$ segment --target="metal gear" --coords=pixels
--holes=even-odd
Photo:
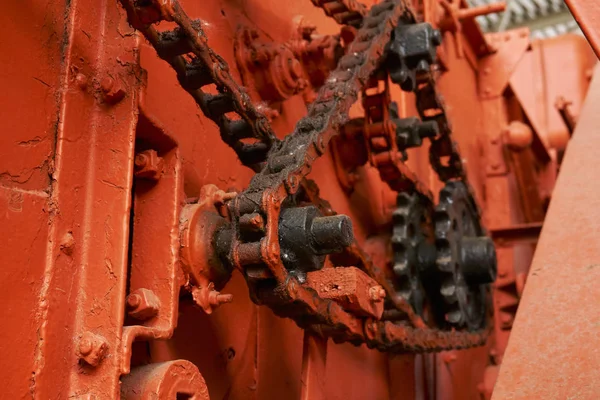
[[[394,257],[393,269],[396,279],[394,286],[398,295],[411,304],[417,314],[422,315],[425,298],[425,294],[421,280],[420,272],[435,261],[435,249],[432,244],[428,242],[432,235],[428,232],[427,227],[431,220],[431,205],[429,199],[417,193],[402,192],[397,195],[397,207],[393,214],[393,227],[392,246]]]
[[[435,286],[437,293],[432,293],[443,298],[435,312],[439,324],[457,328],[466,328],[472,331],[485,327],[489,285],[496,279],[496,254],[492,240],[487,236],[481,224],[475,201],[465,184],[459,181],[449,181],[440,192],[439,201],[434,213],[435,241],[437,255],[435,263],[438,275]]]

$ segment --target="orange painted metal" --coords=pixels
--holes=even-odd
[[[499,399],[550,398],[576,398],[591,399],[596,397],[600,390],[598,375],[600,360],[598,353],[598,327],[599,319],[596,306],[600,300],[600,271],[597,267],[598,248],[594,233],[599,223],[596,207],[598,203],[597,186],[589,183],[594,181],[596,158],[590,150],[600,141],[598,130],[600,122],[597,111],[597,105],[600,100],[600,70],[596,69],[580,119],[566,153],[529,275],[493,398]]]
[[[340,344],[303,331],[291,320],[277,317],[269,308],[255,305],[240,271],[219,271],[222,262],[215,255],[220,224],[227,213],[223,203],[245,188],[254,173],[241,165],[233,151],[222,141],[217,126],[201,113],[191,97],[180,87],[175,73],[129,25],[118,1],[36,1],[7,3],[0,18],[1,105],[4,132],[0,137],[0,233],[2,239],[0,290],[4,327],[0,341],[0,376],[6,398],[137,398],[320,399],[489,398],[501,365],[497,399],[509,395],[521,371],[526,376],[534,360],[545,361],[546,374],[557,373],[543,355],[559,358],[569,355],[529,345],[528,338],[542,338],[543,310],[564,320],[587,300],[584,291],[558,304],[543,297],[543,288],[558,284],[551,278],[558,275],[564,283],[592,285],[593,260],[582,259],[558,217],[571,221],[576,193],[585,193],[591,167],[577,166],[573,154],[590,157],[591,123],[591,104],[581,113],[588,82],[585,72],[593,65],[588,47],[580,37],[566,37],[532,44],[520,30],[496,40],[482,34],[472,17],[486,10],[465,11],[466,3],[427,1],[422,4],[425,18],[447,31],[439,53],[443,69],[438,81],[473,186],[498,250],[498,279],[494,291],[494,330],[484,347],[426,355],[388,355],[366,347]],[[311,100],[311,88],[296,87],[300,78],[318,86],[329,70],[340,27],[309,1],[252,0],[239,2],[181,0],[191,18],[201,18],[211,46],[228,62],[234,80],[244,83],[281,138],[291,131]],[[314,165],[310,177],[333,209],[351,217],[357,242],[368,251],[374,275],[386,276],[391,262],[390,224],[397,197],[368,161],[361,142],[325,153]],[[346,268],[345,308],[357,308],[376,317],[384,315],[380,289],[362,271]],[[286,42],[295,51],[279,53],[277,64],[249,67],[240,61],[240,29],[258,30],[263,45],[278,47]],[[550,209],[549,226],[544,227],[533,271],[525,284],[539,228],[554,186],[558,166],[570,135],[555,101],[569,101],[569,113],[580,122],[561,168],[560,190]],[[429,165],[427,149],[409,149],[407,165],[434,194],[442,187]],[[389,88],[402,117],[417,115],[413,95]],[[328,267],[309,276],[318,292],[321,284],[336,282],[336,271]],[[589,315],[579,315],[576,323],[593,343]],[[401,338],[414,333],[387,322],[390,337]],[[575,223],[595,223],[587,202]],[[532,397],[550,388],[537,384],[518,389]],[[504,356],[517,307],[516,340]],[[579,258],[583,264],[569,274],[560,266]],[[585,374],[593,358],[566,372]],[[354,105],[351,117],[363,115],[360,104]],[[342,42],[353,36],[350,28],[341,35]],[[557,286],[556,295],[573,294]],[[360,261],[356,247],[348,253]],[[554,254],[563,245],[570,253]],[[549,267],[536,273],[536,264]],[[261,230],[261,222],[247,222]]]
[[[582,0],[565,0],[566,3],[585,35],[597,56],[600,58],[600,6],[597,2]]]

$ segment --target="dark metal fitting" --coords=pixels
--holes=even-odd
[[[237,257],[239,264],[243,266],[248,265],[256,264],[260,263],[262,259],[261,246],[261,242],[251,242],[249,243],[243,243],[238,245],[237,250]]]
[[[238,140],[248,138],[252,138],[254,134],[252,127],[248,122],[242,119],[235,120],[231,120],[225,117],[223,117],[219,123],[220,127],[226,131],[228,136],[233,140]]]
[[[461,264],[465,278],[470,284],[487,284],[495,281],[497,273],[497,261],[495,247],[493,241],[490,237],[483,236],[481,237],[463,237],[461,245]]]
[[[273,172],[276,173],[281,171],[287,167],[294,164],[295,163],[295,159],[294,155],[285,155],[274,158],[272,161],[269,165],[269,169]]]
[[[198,60],[193,60],[192,62],[186,63],[185,70],[177,75],[178,81],[182,87],[188,90],[196,90],[206,85],[213,83],[213,81],[210,73]],[[177,49],[173,43],[173,48],[169,47],[165,47],[165,52],[176,52]],[[160,53],[159,56],[163,57]]]
[[[406,118],[402,118],[393,120],[396,127],[396,138],[399,149],[403,150],[409,148],[421,146],[424,138],[436,137],[439,133],[439,127],[436,121],[422,121],[415,117],[410,117]]]
[[[322,269],[326,254],[340,251],[354,241],[351,219],[344,215],[340,215],[323,217],[315,206],[301,207],[289,208],[282,210],[279,221],[279,240],[281,248],[281,257],[286,267],[291,271],[302,273]]]
[[[354,239],[351,219],[345,215],[334,215],[336,216],[319,217],[315,218],[312,223],[311,230],[313,240],[312,242],[314,246],[320,254],[327,254],[333,252],[337,252],[350,245]]]
[[[141,288],[134,291],[128,295],[126,300],[128,312],[129,315],[134,318],[140,320],[147,320],[157,315],[160,307],[160,301],[153,291],[143,288]]]
[[[391,78],[393,82],[400,85],[403,90],[408,91],[416,90],[417,74],[428,72],[431,64],[435,63],[436,59],[436,47],[440,45],[442,40],[440,32],[432,28],[431,24],[425,23],[409,24],[411,25],[400,24],[395,28],[392,39],[388,45],[387,64]]]
[[[185,33],[181,28],[178,27],[170,31],[159,32],[158,37],[158,41],[155,47],[160,58],[164,60],[169,60],[179,55],[183,55],[192,51],[192,49]]]
[[[209,112],[210,116],[215,117],[223,115],[230,112],[235,111],[234,103],[233,99],[231,95],[227,93],[221,93],[213,95],[211,94],[205,96],[203,99]]]
[[[234,201],[236,207],[241,215],[246,214],[258,212],[261,210],[261,203],[260,198],[255,197],[243,196],[238,196]]]

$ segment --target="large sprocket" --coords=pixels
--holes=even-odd
[[[486,235],[481,223],[475,201],[464,183],[459,181],[449,181],[440,192],[439,201],[434,213],[435,239],[437,254],[435,265],[437,274],[434,285],[435,295],[443,300],[434,310],[439,324],[453,328],[475,330],[483,328],[486,323],[489,298],[489,286],[496,278],[496,254],[492,240]]]
[[[424,304],[426,295],[421,280],[421,271],[423,266],[435,251],[432,245],[432,230],[430,229],[432,209],[431,201],[421,194],[403,192],[398,194],[397,201],[397,207],[393,214],[393,227],[392,246],[394,257],[393,271],[396,279],[395,284],[396,293],[410,304],[418,315],[423,315]]]

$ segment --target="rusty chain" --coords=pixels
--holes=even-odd
[[[367,8],[356,0],[310,0],[317,7],[322,8],[326,15],[334,19],[338,24],[351,26],[358,28],[362,22],[363,17],[367,12]]]
[[[234,150],[242,163],[255,170],[259,170],[276,138],[267,116],[259,108],[254,105],[246,91],[231,76],[228,64],[209,47],[207,37],[203,30],[201,21],[192,21],[182,8],[178,1],[128,0],[120,0],[127,12],[129,22],[135,29],[139,30],[156,50],[159,57],[168,62],[176,72],[180,84],[194,99],[204,114],[218,125],[222,140]],[[171,21],[176,23],[178,27],[169,31],[159,31],[154,25],[162,21]],[[213,94],[204,89],[214,84],[218,93]],[[244,142],[244,139],[253,139],[251,143]]]
[[[287,271],[281,258],[278,236],[279,216],[282,208],[293,206],[298,192],[316,159],[327,151],[328,143],[348,120],[348,111],[379,67],[394,27],[400,23],[415,23],[414,15],[406,1],[387,0],[375,5],[368,11],[356,1],[310,0],[340,23],[359,27],[355,39],[319,91],[306,116],[299,121],[294,131],[281,141],[276,139],[267,117],[252,103],[247,93],[232,79],[226,62],[210,48],[200,22],[190,20],[176,0],[121,0],[127,12],[130,24],[142,32],[160,56],[175,69],[182,87],[191,94],[205,115],[219,125],[222,139],[235,150],[243,164],[253,167],[257,172],[247,188],[230,203],[234,234],[230,256],[233,264],[245,272],[254,302],[267,305],[278,315],[294,319],[299,326],[331,336],[337,342],[347,341],[357,344],[363,343],[383,351],[404,352],[425,352],[476,346],[485,342],[487,332],[444,331],[426,327],[405,301],[395,300],[398,309],[405,312],[412,326],[357,317],[332,300],[323,299]],[[432,141],[432,165],[443,180],[456,177],[466,178],[461,164],[458,176],[456,158],[461,159],[448,131]],[[423,82],[416,92],[423,120],[442,117],[434,111],[443,110],[431,79],[430,88]],[[404,186],[426,192],[425,186],[395,158]],[[353,252],[363,268],[377,279],[382,274],[369,263],[356,243],[347,250]],[[159,32],[153,25],[162,20],[173,21],[179,26],[171,31]],[[217,86],[218,94],[207,93],[201,89],[210,84]],[[448,155],[452,162],[446,165],[439,160]],[[227,118],[233,112],[237,113],[239,119]],[[256,143],[244,143],[247,138],[255,139]],[[430,94],[433,89],[436,101],[431,101]]]

